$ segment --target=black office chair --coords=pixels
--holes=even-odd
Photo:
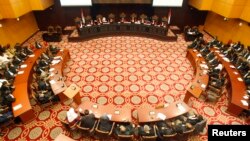
[[[55,31],[54,27],[52,26],[48,26],[48,35],[52,35]]]

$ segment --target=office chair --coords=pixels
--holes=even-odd
[[[81,127],[81,120],[77,125],[77,127],[79,131],[83,131],[80,133],[83,133],[85,135],[93,135],[95,131],[96,123],[97,125],[97,120],[95,120],[95,122],[92,128],[89,128]]]
[[[48,26],[48,35],[52,35],[55,31],[53,26]]]
[[[100,120],[98,120],[95,130],[95,134],[101,139],[105,139],[109,138],[112,133],[113,133],[113,129],[114,129],[115,122],[112,123],[112,126],[110,131],[103,131],[99,129]]]

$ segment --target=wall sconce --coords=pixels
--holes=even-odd
[[[228,18],[224,17],[223,21],[224,19],[224,21],[228,21]]]
[[[243,25],[241,21],[239,24],[239,26],[242,26]]]
[[[18,21],[20,21],[20,18],[15,19]]]
[[[3,27],[3,26],[0,22],[0,28]]]

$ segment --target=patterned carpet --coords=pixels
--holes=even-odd
[[[193,69],[190,63],[186,58],[186,48],[189,43],[185,42],[182,35],[178,35],[178,42],[164,42],[148,38],[124,36],[116,37],[108,37],[96,39],[78,43],[68,43],[65,35],[62,42],[54,44],[62,48],[69,48],[71,55],[71,59],[68,63],[64,71],[65,75],[65,80],[67,85],[74,83],[82,88],[80,93],[83,101],[88,100],[102,104],[113,104],[122,107],[129,107],[133,108],[133,120],[136,121],[136,108],[142,105],[156,105],[162,102],[171,102],[183,99],[186,92],[186,88],[193,78]],[[70,100],[64,103],[59,103],[48,108],[42,108],[33,100],[31,100],[37,118],[32,123],[14,125],[5,130],[4,135],[0,140],[6,141],[11,140],[25,141],[27,140],[46,141],[55,139],[62,131],[67,135],[77,140],[93,140],[81,136],[81,134],[74,132],[72,133],[64,131],[58,118],[66,115],[65,110],[69,108]],[[238,118],[231,116],[225,112],[228,103],[227,96],[224,95],[217,104],[209,103],[205,103],[202,99],[198,100],[193,97],[190,106],[197,112],[208,119],[208,124],[248,124],[244,118]],[[41,41],[41,31],[24,44],[28,45],[36,40]],[[193,140],[207,140],[206,130],[200,135]],[[206,35],[206,39],[210,39]]]

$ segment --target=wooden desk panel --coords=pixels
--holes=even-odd
[[[131,109],[127,108],[117,108],[113,105],[102,105],[87,101],[83,102],[82,102],[76,110],[83,113],[85,109],[86,109],[94,113],[96,118],[100,118],[102,115],[107,114],[112,114],[111,121],[118,122],[132,122],[132,120]]]
[[[242,77],[241,76],[239,72],[236,68],[232,68],[233,64],[230,62],[228,62],[223,59],[224,55],[220,54],[219,50],[212,48],[211,51],[213,51],[223,65],[226,71],[227,71],[231,86],[231,92],[230,94],[231,98],[229,102],[229,105],[227,111],[229,113],[237,116],[244,110],[242,109],[248,110],[249,108],[249,106],[246,106],[242,104],[241,100],[244,100],[243,96],[246,94],[246,86],[244,82],[245,81],[240,81],[237,79]],[[235,74],[236,73],[238,74]]]
[[[196,56],[200,53],[197,50],[189,49],[187,51],[187,57],[189,60],[192,66],[193,66],[195,77],[188,87],[187,90],[184,100],[184,102],[188,103],[190,97],[193,96],[197,98],[201,97],[200,96],[206,88],[207,86],[209,81],[209,77],[207,73],[207,70],[200,67],[201,64],[205,64],[205,59],[202,57],[200,57]],[[204,85],[204,87],[201,86]]]
[[[26,58],[28,59],[21,64],[22,65],[27,65],[27,67],[19,69],[19,73],[21,71],[23,71],[23,74],[17,74],[14,81],[15,90],[13,91],[13,95],[16,99],[16,101],[12,103],[12,108],[14,116],[14,117],[18,117],[19,116],[24,123],[29,121],[36,117],[35,116],[35,115],[29,100],[29,87],[32,74],[33,70],[33,66],[35,65],[36,61],[40,56],[46,49],[45,47],[41,49],[37,49],[34,53],[34,56],[32,57]]]
[[[158,113],[164,114],[166,117],[166,119],[169,119],[177,117],[186,113],[191,110],[190,109],[188,106],[188,105],[181,101],[177,101],[177,102],[172,103],[167,106],[163,108],[156,109],[152,107],[148,107],[144,108],[145,107],[140,107],[137,109],[138,115],[138,121],[139,123],[148,122],[153,122],[163,120],[158,117]],[[178,108],[177,104],[180,104],[182,108]]]
[[[63,49],[65,50],[61,50],[57,53],[56,57],[62,58],[60,59],[62,60],[58,63],[54,65],[52,65],[51,64],[50,69],[53,69],[53,71],[49,71],[51,72],[49,73],[54,75],[50,78],[50,81],[54,82],[54,84],[50,84],[53,92],[56,95],[62,95],[62,94],[67,88],[67,87],[63,79],[63,70],[66,63],[69,59],[70,57],[69,50],[67,49]],[[66,100],[66,96],[65,98],[62,98],[59,96],[62,101],[62,102]]]

